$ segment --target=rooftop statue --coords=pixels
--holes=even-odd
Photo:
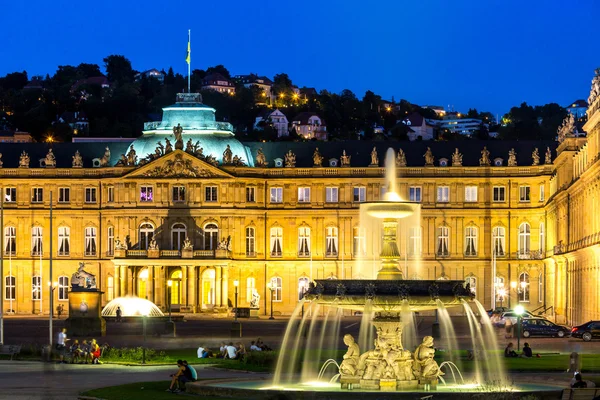
[[[255,157],[257,167],[266,167],[267,165],[266,157],[265,156],[261,147],[257,150],[256,159]]]
[[[462,159],[463,157],[461,153],[460,154],[458,148],[455,148],[455,151],[452,156],[452,166],[462,166]]]
[[[489,159],[490,152],[488,151],[486,146],[485,145],[482,151],[481,150],[480,166],[489,166],[490,164],[490,157]]]
[[[135,166],[137,163],[137,154],[134,148],[133,143],[130,147],[126,157],[127,157],[127,165],[131,166]]]
[[[371,153],[371,166],[377,166],[379,165],[379,161],[376,147],[373,147],[373,149]]]
[[[45,166],[48,167],[56,167],[56,159],[51,148],[50,148],[44,160],[45,162]]]
[[[517,152],[513,149],[515,148],[511,148],[510,152],[509,150],[508,166],[517,166],[516,153]]]
[[[109,148],[108,145],[105,149],[105,152],[103,156],[100,160],[100,167],[107,167],[110,161],[111,155],[111,153]]]
[[[232,157],[233,155],[229,144],[227,144],[227,146],[224,152],[223,153],[222,163],[226,165],[231,164],[232,162]]]
[[[595,70],[595,75],[592,80],[592,83],[589,97],[588,98],[588,104],[591,106],[598,97],[600,97],[600,68]]]
[[[319,152],[318,147],[317,147],[314,152],[313,155],[313,166],[316,167],[322,167],[323,157]]]
[[[30,161],[30,157],[28,155],[25,151],[23,151],[20,157],[19,164],[19,168],[29,168]]]
[[[121,242],[119,238],[117,237],[116,237],[114,242],[114,246],[115,250],[127,250],[128,248],[127,243],[125,242]]]
[[[175,137],[175,149],[179,150],[183,150],[183,142],[182,135],[183,129],[179,123],[176,127],[173,127],[173,133]]]
[[[157,144],[157,146],[155,149],[155,158],[161,157],[161,156],[165,154],[165,149],[163,144],[159,141]]]
[[[399,167],[406,167],[407,163],[406,160],[406,156],[403,150],[400,148],[398,151],[396,159],[396,166]]]
[[[430,148],[431,147],[427,147],[427,150],[425,154],[424,153],[425,162],[425,166],[433,166],[434,164],[434,157]]]
[[[246,165],[243,161],[241,157],[237,155],[236,154],[233,158],[232,163],[233,165],[238,166],[244,166]]]
[[[0,168],[2,168],[3,164],[2,157],[2,153],[0,153]]]
[[[289,150],[287,154],[285,156],[285,167],[292,168],[294,168],[296,163],[296,157],[294,153],[290,150]]]
[[[211,154],[207,156],[206,155],[205,160],[206,162],[214,166],[216,166],[218,165],[218,161],[216,158],[216,157]]]
[[[343,150],[343,153],[340,159],[341,165],[343,167],[350,167],[351,163],[351,156],[349,156],[347,155],[345,150]]]
[[[547,147],[545,154],[545,164],[551,164],[552,162],[552,158],[551,151],[549,147]]]
[[[193,246],[191,242],[187,236],[184,241],[182,246],[182,250],[187,251],[193,251]]]
[[[573,114],[569,113],[565,118],[562,123],[557,130],[558,142],[561,143],[568,137],[573,137],[575,130],[575,120]]]
[[[83,166],[83,161],[81,156],[78,150],[77,150],[74,156],[72,156],[72,167],[75,168],[82,168]]]
[[[535,166],[539,165],[540,161],[540,158],[538,148],[536,147],[533,152],[532,155],[532,165]]]
[[[173,151],[173,148],[171,142],[168,138],[165,138],[165,154],[169,153]]]
[[[84,268],[85,264],[83,262],[79,262],[79,266],[77,271],[73,274],[71,280],[72,290],[77,291],[75,290],[88,289],[96,289],[96,280],[94,275],[85,271]]]
[[[193,144],[193,142],[191,138],[190,137],[186,143],[185,151],[188,153],[193,154],[195,150]]]
[[[121,154],[120,158],[119,159],[115,165],[115,166],[120,167],[128,166],[127,165],[127,157],[124,155],[126,154]]]

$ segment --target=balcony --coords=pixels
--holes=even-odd
[[[231,252],[227,250],[168,250],[146,250],[133,249],[129,250],[114,250],[114,258],[146,258],[155,259],[159,258],[170,259],[176,258],[199,259],[231,259]]]

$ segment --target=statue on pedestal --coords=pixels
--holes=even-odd
[[[425,154],[424,153],[425,162],[425,166],[433,166],[434,164],[434,157],[430,148],[431,147],[427,147],[427,150]]]
[[[318,147],[317,147],[314,152],[313,155],[313,166],[316,167],[322,167],[323,157],[319,152]]]
[[[557,134],[558,142],[561,143],[568,137],[573,137],[575,129],[576,129],[574,115],[570,113],[565,117],[562,123],[557,130]]]
[[[182,247],[183,252],[184,251],[193,251],[193,246],[191,242],[187,236],[185,237]]]
[[[486,146],[485,145],[482,151],[481,150],[480,166],[489,166],[490,164],[490,157],[489,159],[490,152],[488,151]]]
[[[183,150],[183,142],[182,135],[183,129],[179,123],[176,127],[173,127],[173,134],[175,137],[175,149],[179,150]]]
[[[262,148],[260,148],[257,150],[256,159],[255,157],[257,167],[266,167],[267,165],[266,157],[263,152]]]
[[[28,155],[25,151],[23,151],[20,157],[19,164],[19,168],[29,168],[30,161],[30,157]]]
[[[131,145],[126,157],[127,157],[127,165],[131,166],[135,166],[137,163],[137,157],[136,152],[133,145]]]
[[[127,243],[125,242],[121,242],[119,238],[117,237],[116,236],[114,243],[115,250],[127,250],[128,248]]]
[[[232,159],[233,155],[229,144],[227,144],[227,146],[224,152],[223,153],[222,163],[227,165],[232,163]]]
[[[545,164],[552,164],[552,158],[551,151],[549,147],[548,146],[545,155]]]
[[[462,166],[462,159],[463,157],[461,153],[460,154],[458,148],[455,148],[455,151],[452,156],[452,166]]]
[[[159,250],[159,248],[157,242],[154,237],[153,237],[150,242],[148,248],[148,250]]]
[[[83,166],[83,161],[81,156],[78,150],[77,150],[75,154],[72,158],[72,167],[75,168],[82,168]]]
[[[287,154],[285,156],[285,167],[292,168],[294,168],[296,163],[296,157],[294,153],[290,150],[289,150]]]
[[[259,308],[260,296],[256,288],[253,288],[252,293],[252,297],[250,303],[250,308],[257,309]]]
[[[125,154],[121,154],[120,158],[119,159],[115,165],[115,166],[120,167],[127,166],[127,156],[126,158]]]
[[[433,338],[430,336],[425,336],[421,345],[418,346],[414,353],[414,360],[413,369],[415,376],[422,378],[436,378],[439,376],[444,374],[439,368],[438,364],[434,359],[435,350],[433,347]]]
[[[55,157],[51,148],[50,148],[45,158],[45,166],[48,167],[56,167],[56,161]]]
[[[406,167],[407,163],[406,160],[406,156],[403,150],[400,148],[398,151],[396,159],[396,166],[399,167]]]
[[[245,164],[240,156],[236,155],[234,155],[232,160],[232,164],[236,166],[245,166]]]
[[[343,339],[344,343],[348,348],[347,353],[343,356],[343,360],[340,365],[339,370],[340,374],[353,376],[357,374],[358,370],[357,369],[360,357],[360,353],[358,344],[355,341],[352,335],[346,334]]]
[[[194,148],[192,139],[190,137],[186,143],[185,152],[189,153],[190,154],[194,154]]]
[[[351,156],[349,156],[347,155],[345,150],[343,150],[343,153],[340,159],[341,165],[343,167],[350,167],[351,163]]]
[[[538,153],[538,148],[535,148],[532,154],[532,165],[535,166],[539,165],[540,160],[539,151]]]
[[[110,161],[111,153],[109,148],[108,145],[105,149],[105,152],[103,156],[100,160],[100,167],[107,167]]]
[[[379,164],[378,154],[377,151],[376,147],[373,147],[373,149],[371,153],[371,166],[378,166]]]
[[[218,243],[217,244],[217,249],[220,250],[226,250],[231,251],[231,236],[226,237],[228,238],[224,238]]]
[[[169,153],[173,151],[173,148],[171,142],[168,138],[165,138],[165,154]]]
[[[71,280],[72,290],[91,289],[96,289],[96,280],[94,275],[85,271],[84,268],[85,264],[80,261],[78,270],[73,274]]]
[[[513,147],[511,149],[509,152],[508,162],[508,166],[517,166],[516,153],[516,152]]]

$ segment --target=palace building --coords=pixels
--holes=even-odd
[[[81,261],[87,271],[95,274],[105,303],[118,296],[137,296],[149,299],[166,311],[170,287],[172,310],[184,313],[229,312],[237,289],[239,306],[248,307],[254,291],[260,295],[260,315],[276,314],[290,314],[313,279],[372,278],[378,269],[380,234],[360,225],[360,203],[381,199],[386,190],[383,160],[389,146],[397,152],[397,189],[402,199],[421,203],[420,216],[402,221],[398,230],[399,267],[408,279],[458,279],[467,281],[483,306],[522,304],[531,311],[542,311],[558,321],[575,324],[599,317],[600,205],[600,121],[599,78],[595,77],[588,107],[587,137],[576,137],[572,120],[567,119],[559,131],[558,141],[367,142],[363,141],[243,143],[234,138],[231,124],[215,121],[215,110],[203,104],[199,94],[179,94],[175,105],[164,108],[162,121],[147,123],[142,136],[130,142],[42,143],[1,144],[0,184],[3,195],[2,207],[4,310],[18,314],[47,314],[50,294],[57,305],[67,300],[71,276]],[[48,275],[51,258],[54,276]]]

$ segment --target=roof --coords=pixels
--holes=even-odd
[[[33,79],[26,84],[23,89],[43,89],[43,81],[39,79]]]
[[[578,107],[587,108],[588,106],[588,102],[582,99],[578,99],[580,100],[576,100],[572,103],[569,105],[565,107],[568,108],[580,108]]]
[[[309,119],[313,116],[315,116],[321,119],[321,124],[325,126],[324,122],[321,117],[317,114],[313,112],[303,112],[298,114],[291,120],[294,122],[299,122],[300,125],[306,125],[309,123]]]
[[[223,81],[227,82],[227,86],[233,86],[233,85],[230,80],[221,74],[216,72],[208,75],[202,80],[204,86],[205,85],[209,85],[214,84],[219,81]]]
[[[259,76],[255,74],[249,74],[245,75],[237,75],[233,78],[236,80],[242,81],[242,83],[256,83],[268,85],[272,85],[273,83],[271,79],[265,76]],[[262,80],[264,82],[258,82],[258,80]]]
[[[274,113],[277,111],[278,111],[284,115],[285,117],[285,114],[280,110],[278,108],[274,109],[267,109],[269,108],[262,110],[257,116],[257,118],[267,119],[268,118]]]
[[[316,89],[314,88],[301,88],[300,91],[301,94],[311,97],[314,97],[318,95],[318,93]]]
[[[410,120],[410,124],[406,124],[412,126],[422,126],[424,118],[418,113],[417,112],[413,112],[405,118],[404,118],[403,122],[408,120],[409,122]]]

